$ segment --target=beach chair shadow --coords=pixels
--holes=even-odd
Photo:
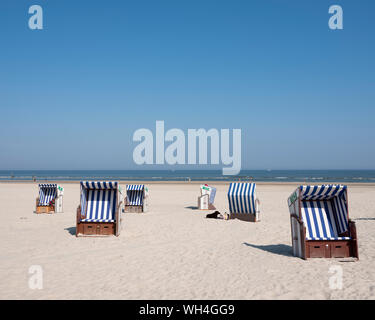
[[[72,235],[75,236],[76,234],[76,227],[70,227],[63,229],[67,231]]]
[[[280,255],[291,257],[292,255],[293,257],[292,246],[287,245],[283,244],[271,245],[256,245],[244,242],[243,244],[247,246],[251,247],[265,251],[275,254]]]
[[[184,208],[194,210],[198,210],[198,207],[196,206],[187,206]]]

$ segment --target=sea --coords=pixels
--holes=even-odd
[[[375,183],[375,170],[242,170],[239,175],[233,176],[223,176],[221,170],[0,170],[0,180],[7,181],[11,180],[18,181],[22,180],[31,181],[71,181],[94,180],[116,180],[121,181],[125,180],[142,181],[244,181],[249,180],[263,182],[300,182],[323,183],[329,182],[346,183]]]

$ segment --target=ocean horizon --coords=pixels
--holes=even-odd
[[[261,182],[306,182],[323,183],[328,182],[349,183],[375,183],[375,170],[242,170],[239,175],[231,176],[223,176],[221,170],[152,170],[147,169],[143,170],[0,170],[0,181],[69,181],[92,180],[117,180],[121,181],[126,180],[143,181],[226,181],[251,180]]]

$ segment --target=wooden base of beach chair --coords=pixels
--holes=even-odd
[[[37,214],[46,213],[48,214],[55,213],[55,209],[54,206],[36,206],[36,212]]]
[[[115,235],[115,223],[108,223],[94,222],[96,223],[88,222],[82,222],[77,224],[76,231],[76,236],[110,236]]]
[[[230,215],[230,219],[237,219],[242,221],[251,222],[259,222],[256,220],[256,216],[253,214],[241,214],[231,213]]]
[[[347,258],[351,257],[358,258],[358,255],[356,251],[356,244],[352,240],[326,241],[318,241],[312,240],[310,241],[306,241],[306,259],[311,258]]]
[[[304,259],[315,258],[347,258],[351,257],[359,259],[358,252],[358,248],[356,231],[356,227],[354,221],[349,221],[349,227],[352,240],[327,240],[323,241],[315,240],[304,240],[303,247],[305,252]],[[304,237],[306,233],[305,226],[303,231],[301,232]]]
[[[345,258],[353,256],[351,242],[350,240],[332,241],[317,241],[314,240],[310,241],[306,241],[306,258]]]
[[[143,213],[143,207],[141,206],[135,206],[129,205],[125,205],[125,212],[130,213]]]

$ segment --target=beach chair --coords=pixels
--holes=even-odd
[[[229,207],[230,215],[230,219],[237,219],[245,221],[254,222],[259,222],[259,200],[256,195],[256,183],[231,183],[229,187],[228,194]]]
[[[358,258],[358,252],[356,228],[355,223],[349,219],[347,190],[347,186],[341,185],[304,185],[297,188],[288,199],[290,215],[293,255],[304,259],[311,258],[339,258],[353,257]]]
[[[77,209],[76,226],[76,236],[108,236],[112,235],[119,236],[121,229],[121,214],[123,203],[123,194],[118,182],[101,182],[84,181],[80,183],[80,204]]]
[[[201,210],[216,210],[215,205],[214,207],[214,202],[216,194],[216,188],[214,187],[208,186],[206,183],[205,185],[201,185],[200,190],[201,194],[198,198],[198,209]]]
[[[39,184],[39,195],[36,199],[36,214],[45,213],[59,213],[63,212],[63,197],[64,189],[60,186],[56,184]]]
[[[127,184],[126,189],[125,212],[133,212],[138,213],[147,212],[148,210],[149,192],[148,188],[144,185],[128,185]]]

